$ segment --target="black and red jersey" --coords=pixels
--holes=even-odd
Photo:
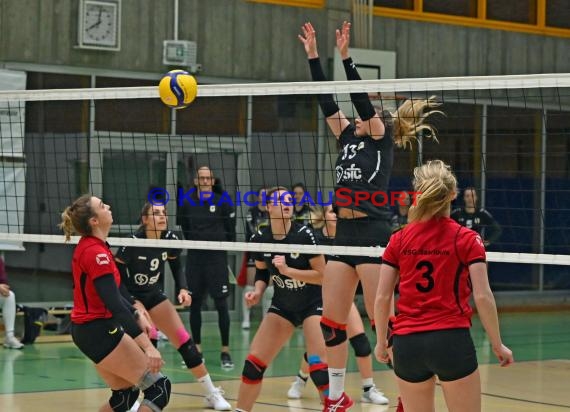
[[[439,217],[423,222],[413,222],[401,230],[393,234],[382,258],[383,262],[399,270],[399,287],[400,297],[397,304],[398,314],[394,323],[394,334],[403,335],[417,332],[456,328],[467,328],[471,326],[472,310],[468,302],[472,292],[469,274],[469,265],[478,262],[486,262],[486,255],[482,240],[477,233],[462,226],[450,218]]]
[[[120,273],[115,263],[113,255],[107,243],[100,239],[92,236],[84,236],[80,240],[74,251],[72,262],[73,288],[73,309],[71,313],[71,320],[75,323],[80,324],[103,318],[111,318],[113,315],[107,308],[95,289],[94,280],[104,275],[113,274],[117,288],[120,284]]]

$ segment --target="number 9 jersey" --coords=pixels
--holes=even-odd
[[[486,255],[482,240],[476,232],[461,226],[451,218],[439,217],[423,222],[414,222],[392,235],[383,255],[382,262],[399,270],[399,287],[400,297],[397,304],[397,314],[393,330],[395,335],[404,335],[417,332],[470,327],[472,311],[469,302],[472,290],[469,274],[469,265],[479,262],[486,262]]]

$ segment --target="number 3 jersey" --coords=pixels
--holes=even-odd
[[[422,222],[414,222],[392,235],[382,258],[383,263],[399,269],[399,287],[400,297],[397,304],[398,314],[394,323],[394,334],[403,335],[417,332],[456,328],[470,328],[472,311],[469,303],[472,290],[469,274],[469,265],[487,260],[482,240],[477,233],[462,226],[450,218],[441,217]]]
[[[181,252],[179,249],[167,249],[148,247],[120,247],[115,256],[115,257],[124,262],[127,268],[127,278],[123,273],[122,279],[130,293],[136,296],[138,292],[144,292],[157,289],[162,290],[164,281],[165,263],[168,259],[178,258]],[[181,273],[173,273],[177,286],[186,288],[186,282]],[[176,234],[170,231],[163,231],[161,235],[161,239],[178,240]],[[133,238],[146,239],[146,233],[142,230],[133,234]]]
[[[322,293],[320,285],[311,284],[293,279],[280,273],[272,263],[272,259],[277,255],[285,255],[286,264],[290,267],[301,270],[311,270],[310,259],[320,255],[316,254],[284,253],[274,252],[254,252],[254,259],[265,263],[270,273],[270,278],[273,282],[274,288],[274,293],[272,305],[280,309],[295,312],[299,312],[322,301]],[[293,222],[289,232],[282,240],[274,240],[270,226],[263,228],[251,238],[251,242],[260,243],[295,244],[317,245],[316,240],[312,230],[308,227],[295,222]]]

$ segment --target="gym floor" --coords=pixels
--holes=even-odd
[[[477,350],[482,380],[482,411],[570,411],[570,311],[561,312],[501,313],[502,339],[514,352],[516,364],[509,368],[498,367],[478,319],[474,318],[472,334]],[[37,343],[19,351],[0,348],[0,411],[25,412],[40,410],[45,412],[66,410],[77,411],[96,411],[110,394],[98,377],[90,362],[69,342]],[[263,390],[254,411],[321,411],[316,391],[310,382],[307,386],[304,398],[297,401],[288,401],[286,394],[304,352],[302,335],[298,329],[292,339],[266,371]],[[223,388],[230,403],[235,404],[243,361],[248,352],[249,343],[255,332],[257,323],[248,331],[241,330],[239,322],[232,324],[231,345],[235,366],[230,372],[220,369],[219,352],[219,339],[216,323],[205,323],[203,334],[203,348],[207,366],[216,385]],[[191,374],[183,368],[179,354],[164,340],[159,346],[166,363],[163,370],[174,384],[168,411],[203,411],[201,391]],[[389,406],[380,406],[355,404],[353,411],[394,411],[397,400],[397,388],[393,373],[386,366],[375,362],[375,383],[391,401]],[[357,400],[360,394],[360,381],[353,357],[350,357],[346,390]],[[436,389],[436,410],[446,410],[441,389]],[[374,339],[372,331],[367,334]]]

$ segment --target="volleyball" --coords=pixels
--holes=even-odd
[[[172,70],[165,74],[159,83],[159,93],[161,101],[166,105],[172,108],[179,109],[187,107],[195,98],[197,94],[197,83],[194,76],[183,70]]]

